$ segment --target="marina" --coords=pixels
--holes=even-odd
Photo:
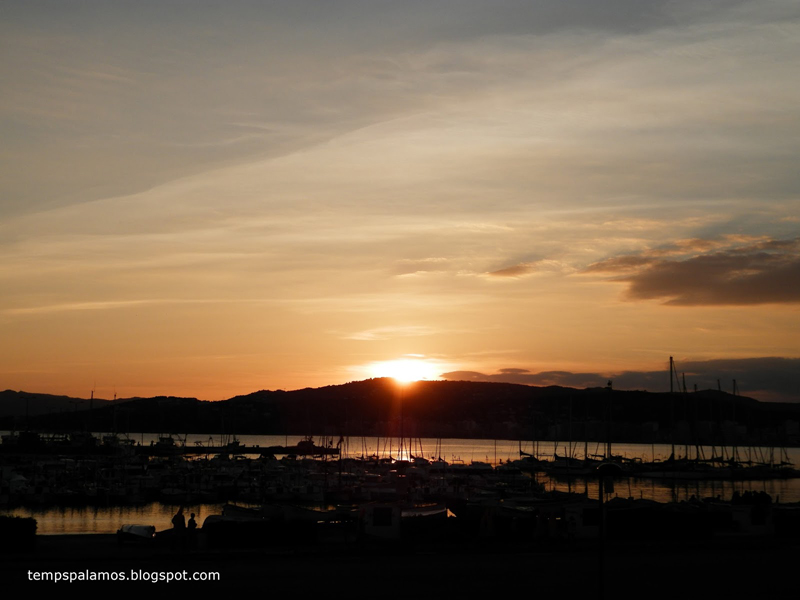
[[[0,573],[9,583],[20,582],[31,572],[93,573],[108,572],[139,580],[158,571],[195,577],[205,586],[220,584],[227,590],[263,583],[264,575],[277,586],[303,585],[305,594],[325,593],[343,572],[359,571],[348,597],[366,597],[385,582],[387,561],[414,561],[415,578],[401,578],[394,587],[397,593],[418,595],[493,593],[496,578],[512,580],[524,572],[540,580],[538,592],[557,593],[577,568],[588,575],[569,585],[572,596],[642,588],[652,582],[652,564],[672,575],[660,590],[671,595],[706,586],[708,593],[782,593],[788,584],[793,552],[800,535],[800,479],[785,470],[768,478],[684,478],[669,445],[614,444],[614,462],[602,461],[590,472],[576,447],[592,445],[511,440],[338,438],[301,436],[243,436],[234,440],[210,436],[185,436],[172,442],[176,448],[190,447],[194,452],[134,452],[133,447],[154,448],[164,436],[139,433],[116,454],[2,454],[3,493],[0,515],[3,526],[35,523],[35,537],[6,536]],[[751,448],[749,456],[782,456],[773,466],[780,471],[797,460],[797,449]],[[625,465],[670,464],[659,476],[641,476]],[[315,456],[261,453],[261,448],[324,449]],[[189,533],[175,525],[177,513],[197,521],[198,528]],[[708,569],[723,572],[743,568],[736,580],[708,578]],[[486,576],[441,578],[442,571],[457,573],[466,568]],[[728,448],[717,451],[747,456],[747,450]],[[305,583],[310,568],[317,576]]]
[[[378,502],[439,505],[462,517],[477,506],[518,507],[534,498],[556,498],[586,501],[599,497],[599,479],[593,471],[604,461],[577,451],[593,448],[589,443],[531,442],[512,440],[338,438],[303,436],[244,436],[234,439],[210,435],[166,436],[140,434],[125,437],[117,454],[2,454],[3,485],[0,503],[1,514],[36,518],[40,534],[115,533],[123,523],[148,523],[165,530],[178,505],[203,517],[222,514],[225,505],[251,509],[269,505],[303,507],[317,511]],[[666,504],[708,499],[724,504],[754,494],[768,495],[773,503],[788,505],[800,502],[800,480],[793,469],[800,452],[795,448],[687,448],[693,452],[717,453],[744,458],[740,471],[761,467],[746,478],[727,467],[716,473],[696,461],[673,457],[671,445],[615,444],[612,463],[620,467],[605,489],[606,500],[647,501]],[[167,436],[177,452],[166,455],[159,446]],[[756,456],[761,466],[745,459]],[[263,452],[279,447],[284,453]],[[97,434],[96,439],[109,439],[108,435]],[[307,454],[288,453],[299,449]]]

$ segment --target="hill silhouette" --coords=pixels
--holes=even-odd
[[[538,387],[518,384],[458,381],[422,381],[403,386],[386,377],[337,385],[288,391],[263,390],[221,401],[203,401],[192,398],[162,397],[121,399],[114,401],[90,400],[8,391],[0,393],[0,428],[57,431],[83,430],[124,432],[262,434],[442,437],[515,439],[606,440],[635,442],[796,444],[800,405],[763,402],[714,390],[672,394],[598,388]]]

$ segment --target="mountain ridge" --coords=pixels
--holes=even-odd
[[[387,377],[319,387],[294,390],[261,390],[219,401],[170,396],[108,400],[74,398],[7,390],[0,393],[0,429],[17,429],[26,427],[57,431],[71,430],[147,432],[161,433],[302,434],[443,437],[494,437],[508,439],[604,439],[611,433],[612,438],[623,441],[653,442],[679,438],[680,443],[719,443],[747,438],[792,443],[797,436],[796,423],[800,418],[800,406],[788,403],[767,403],[714,390],[685,393],[648,392],[641,390],[617,390],[607,387],[581,389],[555,386],[540,387],[513,383],[461,381],[421,381],[402,385]],[[27,412],[19,412],[23,403]]]

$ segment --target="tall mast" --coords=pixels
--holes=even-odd
[[[606,436],[607,440],[606,453],[606,459],[611,461],[612,452],[611,429],[612,400],[612,383],[609,379],[607,386],[608,391],[607,406],[607,417]]]
[[[670,371],[669,377],[670,381],[670,424],[671,446],[671,457],[675,459],[675,433],[674,410],[674,398],[673,394],[674,390],[673,385],[674,361],[671,355],[669,359]]]
[[[737,437],[738,433],[737,429],[736,406],[736,402],[735,398],[737,394],[737,386],[736,379],[733,379],[733,394],[734,398],[732,402],[732,419],[734,427],[733,434],[733,449],[732,453],[734,461],[739,462],[738,451]]]
[[[670,393],[672,394],[674,390],[673,389],[673,380],[674,364],[673,357],[671,356],[669,357],[670,373],[669,377],[670,379]]]

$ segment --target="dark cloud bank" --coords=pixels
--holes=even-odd
[[[695,383],[698,389],[716,389],[718,379],[723,390],[731,393],[734,378],[740,394],[763,401],[800,402],[800,358],[765,357],[744,359],[725,359],[702,361],[692,361],[675,364],[679,373],[685,374],[687,388],[693,390]],[[645,372],[628,371],[619,373],[576,373],[565,371],[532,372],[526,369],[514,368],[501,369],[499,373],[488,374],[472,371],[455,371],[442,374],[443,378],[450,380],[501,382],[540,386],[553,385],[580,388],[604,386],[611,380],[615,389],[644,390],[655,392],[669,391],[670,381],[668,366],[664,370]]]
[[[639,254],[613,257],[589,266],[585,272],[620,274],[614,279],[628,284],[626,300],[663,299],[666,304],[686,306],[719,305],[746,305],[800,303],[800,237],[790,240],[764,240],[713,250],[707,249],[715,243],[709,240],[687,240],[668,248],[645,251]]]

